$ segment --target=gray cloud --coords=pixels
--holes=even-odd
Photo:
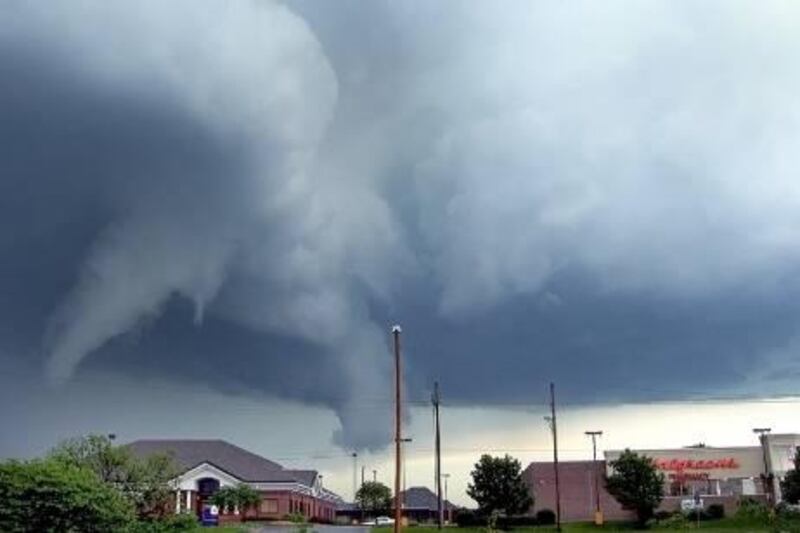
[[[402,319],[408,333],[409,391],[418,398],[434,378],[442,379],[454,403],[539,401],[539,384],[557,378],[576,402],[746,389],[756,393],[775,392],[752,373],[764,365],[779,375],[795,343],[798,201],[796,182],[800,76],[793,65],[800,43],[788,21],[798,14],[795,5],[776,2],[755,9],[744,2],[694,6],[662,2],[552,5],[508,2],[501,7],[475,2],[338,4],[261,2],[229,4],[187,2],[4,4],[0,29],[0,135],[5,153],[2,164],[3,218],[0,316],[5,350],[42,364],[51,381],[62,382],[86,368],[210,383],[228,392],[266,392],[335,408],[343,428],[335,437],[342,446],[378,446],[385,441],[389,426],[363,417],[363,406],[388,397],[388,324]],[[620,390],[620,382],[648,383]]]

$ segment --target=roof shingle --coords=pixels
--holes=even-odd
[[[243,481],[252,482],[297,482],[307,486],[313,486],[318,472],[311,470],[287,470],[277,463],[222,440],[171,439],[173,440],[139,440],[126,445],[136,456],[145,456],[161,453],[169,454],[184,472],[203,463],[209,463]]]

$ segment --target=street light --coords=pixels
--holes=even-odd
[[[597,437],[602,436],[603,432],[598,430],[594,431],[585,431],[585,435],[591,437],[593,450],[593,463],[596,506],[595,513],[595,525],[603,525],[603,516],[600,505],[599,480],[599,474],[597,462],[596,445],[596,441]]]
[[[771,432],[771,428],[765,427],[753,428],[753,433],[758,434],[762,449],[762,453],[764,465],[764,473],[763,477],[765,494],[771,506],[773,503],[772,492],[773,488],[769,471],[767,451],[767,446],[766,435]]]

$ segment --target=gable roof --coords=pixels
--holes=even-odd
[[[317,472],[313,470],[287,470],[281,465],[223,440],[167,439],[169,440],[139,440],[125,445],[136,455],[142,457],[155,454],[169,454],[184,472],[204,463],[208,463],[243,481],[250,482],[296,482],[311,487],[316,480]]]
[[[406,490],[401,492],[401,499],[406,509],[420,509],[437,510],[438,504],[436,494],[427,487],[410,487]],[[449,501],[443,500],[443,509],[456,509],[456,506]]]

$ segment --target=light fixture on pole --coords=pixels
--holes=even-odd
[[[597,437],[602,436],[603,432],[598,430],[593,431],[585,431],[585,435],[591,437],[593,452],[593,471],[594,481],[595,503],[595,524],[599,526],[604,523],[603,515],[600,504],[599,481],[600,475],[597,462],[597,454],[596,441]]]

